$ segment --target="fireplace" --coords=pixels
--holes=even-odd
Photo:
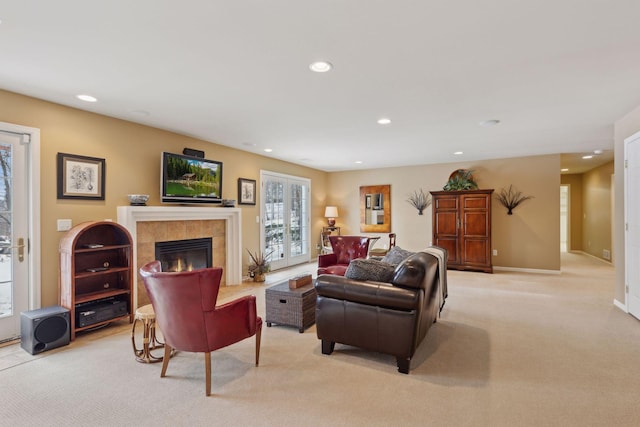
[[[195,238],[212,237],[212,266],[224,268],[221,286],[234,286],[242,283],[242,257],[241,208],[220,208],[170,205],[172,206],[117,206],[118,223],[126,227],[132,237],[134,249],[133,260],[134,271],[149,262],[155,260],[155,242]],[[137,273],[134,277],[134,306],[140,307],[151,302]]]
[[[179,240],[164,241],[155,243],[155,258],[161,262],[162,267],[162,271],[190,271],[203,268],[207,268],[212,266],[212,238],[202,238]]]

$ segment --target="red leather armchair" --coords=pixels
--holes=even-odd
[[[330,274],[344,276],[349,263],[355,258],[367,258],[370,238],[361,236],[328,236],[334,253],[320,255],[318,259],[318,275],[325,274]]]
[[[256,339],[255,356],[255,365],[258,366],[259,359],[262,319],[256,314],[256,300],[254,295],[240,298],[223,305],[216,306],[222,272],[222,268],[208,268],[185,272],[162,272],[160,261],[153,261],[142,267],[140,273],[155,312],[156,322],[164,337],[165,349],[161,377],[165,377],[172,349],[183,351],[205,353],[206,387],[206,396],[211,395],[211,352],[255,335]]]

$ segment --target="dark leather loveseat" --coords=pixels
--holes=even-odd
[[[408,374],[412,357],[431,326],[435,322],[443,303],[442,285],[446,278],[446,267],[439,266],[438,257],[422,251],[412,255],[397,266],[393,272],[391,283],[355,280],[341,276],[324,274],[319,276],[315,283],[317,294],[316,316],[317,336],[322,342],[322,354],[332,354],[336,342],[392,355],[396,357],[399,372]]]

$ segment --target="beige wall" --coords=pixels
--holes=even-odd
[[[613,161],[584,173],[583,179],[583,251],[591,255],[604,259],[603,250],[612,251],[612,231],[611,227],[612,221],[612,199],[611,195],[612,177],[614,170],[614,163]]]
[[[41,132],[41,198],[42,306],[57,304],[58,243],[62,233],[56,231],[56,219],[69,218],[76,224],[83,221],[109,218],[116,219],[116,206],[127,204],[126,193],[147,193],[151,195],[149,205],[159,205],[159,173],[161,151],[181,152],[185,146],[205,151],[207,157],[222,161],[224,165],[223,197],[237,199],[237,177],[259,180],[260,169],[310,178],[312,183],[312,243],[326,220],[322,217],[325,204],[335,204],[341,209],[337,224],[343,227],[343,233],[359,233],[359,186],[365,185],[391,184],[392,228],[398,235],[398,244],[409,249],[420,249],[431,242],[431,207],[427,208],[422,217],[406,201],[408,194],[422,187],[425,191],[440,190],[451,172],[457,169],[472,169],[481,188],[493,188],[497,191],[512,184],[524,194],[535,196],[515,209],[511,217],[494,199],[493,208],[493,248],[499,251],[493,259],[495,266],[551,270],[559,270],[559,215],[560,155],[508,159],[347,172],[327,173],[196,139],[39,100],[0,90],[0,121],[38,128]],[[106,201],[56,200],[56,155],[59,151],[102,158],[106,158]],[[254,249],[259,246],[259,226],[254,222],[260,207],[256,206],[243,206],[243,247]],[[616,161],[621,155],[622,139],[640,128],[640,107],[616,124]],[[622,222],[621,196],[616,194],[616,224]],[[622,192],[623,184],[617,180],[624,175],[618,169],[620,162],[616,163],[616,192]],[[614,253],[622,254],[620,231],[617,226]],[[620,299],[621,280],[617,271],[616,298]]]
[[[472,169],[480,188],[499,190],[512,184],[526,195],[533,195],[533,199],[526,201],[514,210],[513,215],[507,215],[506,210],[494,198],[492,224],[493,249],[498,249],[498,256],[493,257],[494,266],[549,270],[560,270],[559,243],[560,239],[559,218],[560,155],[481,161],[472,163],[457,163],[330,173],[328,178],[329,202],[338,206],[340,215],[336,224],[342,227],[343,234],[359,234],[359,186],[391,184],[392,229],[397,235],[397,244],[406,249],[417,250],[428,245],[432,238],[432,207],[425,209],[423,216],[419,216],[416,210],[406,202],[408,194],[421,188],[426,192],[440,190],[453,170],[460,169]],[[384,236],[378,246],[387,241]]]
[[[570,214],[569,222],[570,234],[569,251],[581,251],[583,246],[582,242],[583,228],[582,230],[583,216],[583,174],[565,174],[561,176],[561,184],[569,186],[570,190]]]
[[[614,226],[614,234],[613,238],[614,244],[615,286],[614,299],[620,303],[625,304],[625,280],[624,219],[624,140],[627,138],[640,131],[640,107],[637,107],[614,124],[615,161],[615,197],[614,216],[613,220]]]
[[[57,304],[58,244],[63,233],[56,231],[56,219],[71,218],[74,225],[89,220],[116,219],[116,206],[128,204],[127,194],[136,193],[151,194],[148,205],[159,205],[160,153],[166,151],[181,153],[184,147],[204,150],[207,158],[223,161],[223,197],[237,200],[237,177],[259,180],[260,169],[299,176],[311,179],[312,192],[312,214],[319,219],[313,222],[312,237],[319,235],[325,201],[327,173],[196,139],[31,98],[0,90],[0,121],[37,128],[41,130],[41,243],[41,251],[42,293],[41,304],[45,306]],[[106,196],[104,201],[69,200],[58,200],[56,194],[56,156],[57,152],[63,152],[106,159]],[[254,219],[259,213],[259,198],[256,207],[242,205],[242,247],[254,250],[259,247],[259,226]]]

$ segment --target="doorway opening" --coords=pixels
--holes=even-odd
[[[569,252],[571,248],[570,243],[570,189],[569,185],[561,185],[560,188],[560,252]]]

